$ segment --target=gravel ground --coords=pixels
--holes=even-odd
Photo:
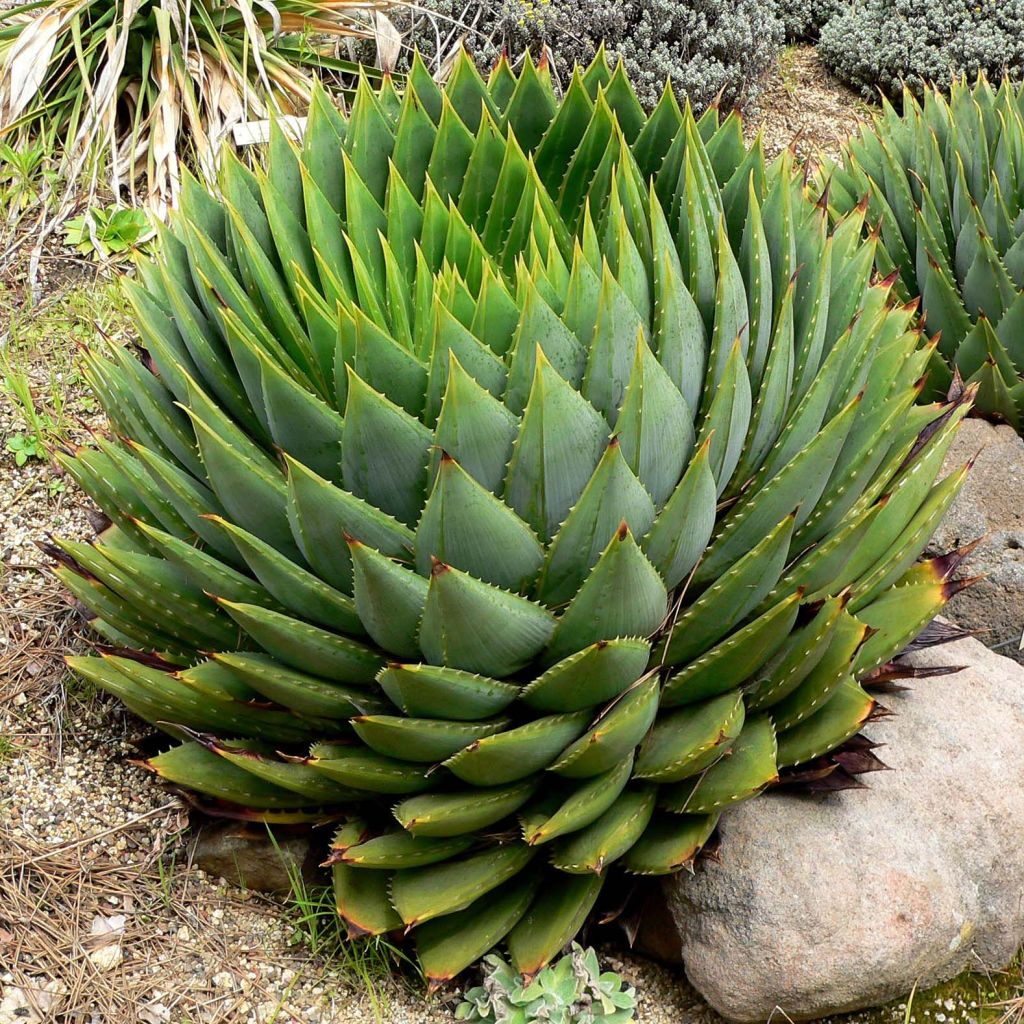
[[[824,68],[817,56],[816,48],[809,45],[794,45],[784,51],[776,69],[770,73],[753,105],[746,111],[745,130],[749,140],[762,131],[767,157],[772,158],[790,145],[803,160],[821,151],[833,159],[838,159],[842,141],[869,119],[874,110]]]

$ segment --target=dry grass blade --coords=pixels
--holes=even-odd
[[[19,116],[39,90],[43,82],[48,64],[54,52],[58,35],[64,24],[65,16],[57,10],[53,9],[38,19],[29,22],[17,38],[8,56],[0,86],[0,123],[9,123]]]
[[[378,58],[378,65],[385,72],[392,72],[396,65],[402,49],[402,41],[401,36],[394,24],[386,15],[378,11],[373,13],[373,26]]]
[[[103,181],[116,199],[147,200],[161,216],[176,202],[182,164],[192,164],[207,181],[213,177],[219,148],[239,121],[265,119],[270,112],[286,115],[304,114],[317,75],[344,85],[359,65],[338,55],[337,43],[346,37],[378,41],[381,68],[392,69],[402,46],[398,31],[380,11],[391,2],[336,0],[217,0],[211,5],[182,0],[160,0],[158,5],[135,0],[54,0],[32,19],[22,7],[0,17],[0,140],[19,146],[52,129],[68,144],[53,153],[53,168],[69,186],[46,228],[52,231],[82,200],[91,201]]]

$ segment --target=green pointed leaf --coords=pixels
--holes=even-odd
[[[419,629],[427,599],[428,584],[426,579],[368,545],[349,538],[348,543],[353,569],[354,604],[362,625],[377,644],[390,653],[405,657],[417,656],[419,652]]]
[[[433,763],[443,761],[476,740],[499,731],[510,723],[507,718],[475,722],[447,722],[442,720],[385,715],[364,715],[351,720],[352,728],[368,747],[381,754],[407,761]]]
[[[659,683],[656,673],[638,682],[621,696],[602,715],[591,729],[567,748],[551,767],[552,771],[569,778],[586,778],[607,772],[631,752],[650,729],[658,709]]]
[[[741,730],[745,719],[744,706],[741,694],[733,692],[660,716],[641,746],[637,756],[634,777],[659,782],[676,782],[701,772],[727,753]]]
[[[521,697],[524,703],[540,711],[557,712],[569,712],[587,709],[617,697],[642,675],[647,665],[650,651],[650,644],[642,639],[621,638],[595,643],[559,661],[522,690]]]
[[[435,432],[436,450],[448,452],[470,476],[493,493],[498,493],[504,480],[518,426],[515,416],[471,377],[451,353],[445,394]]]
[[[591,711],[586,710],[572,714],[554,715],[535,719],[527,724],[480,740],[448,760],[444,765],[457,777],[473,785],[492,786],[517,781],[548,767],[568,745],[583,732],[591,718]]]
[[[716,387],[708,390],[713,395],[697,441],[698,447],[709,441],[709,466],[716,481],[718,495],[725,491],[739,463],[750,423],[752,400],[749,378],[739,340],[733,345],[721,379]]]
[[[553,663],[595,642],[623,637],[647,637],[656,630],[667,614],[667,592],[663,581],[636,543],[627,525],[623,522],[576,595],[560,618],[545,654],[546,662]]]
[[[464,910],[421,925],[416,931],[417,951],[424,972],[432,988],[451,980],[499,943],[523,917],[535,895],[538,883],[536,878],[520,876],[482,897]]]
[[[370,683],[382,664],[382,659],[368,647],[273,610],[221,599],[217,602],[253,640],[272,656],[301,671],[350,683]]]
[[[418,664],[391,664],[378,675],[377,681],[392,702],[408,715],[429,718],[452,718],[464,721],[475,721],[500,713],[520,694],[517,686],[454,669]]]
[[[664,789],[659,800],[661,806],[674,813],[699,814],[711,814],[755,795],[778,780],[776,732],[771,720],[766,715],[747,719],[732,746],[728,757],[720,759],[695,778]]]
[[[526,913],[508,935],[507,941],[513,964],[525,976],[532,977],[566,946],[572,937],[578,933],[596,901],[604,882],[603,876],[591,874],[566,878],[562,874],[550,875]]]
[[[581,494],[604,450],[608,434],[607,424],[596,410],[556,372],[542,352],[538,352],[533,385],[509,464],[505,488],[505,500],[533,530],[542,542],[549,542]]]
[[[549,816],[543,816],[542,820],[524,823],[524,840],[531,845],[539,845],[586,827],[604,814],[615,802],[629,780],[633,765],[632,751],[619,764],[579,785]]]
[[[622,865],[628,873],[639,875],[658,875],[671,874],[690,866],[715,829],[719,818],[718,814],[702,815],[678,815],[656,812],[644,832],[622,859]]]
[[[288,520],[294,538],[309,564],[321,578],[346,594],[352,592],[352,569],[348,546],[343,539],[347,534],[389,556],[408,556],[414,548],[414,534],[395,519],[347,491],[333,485],[296,461],[286,457],[288,473]]]
[[[225,667],[254,691],[268,700],[299,713],[325,719],[341,719],[360,714],[373,713],[386,710],[386,702],[362,689],[352,688],[299,672],[265,655],[245,652],[220,652],[212,655],[217,664]]]
[[[803,681],[784,698],[770,708],[770,716],[777,730],[783,732],[794,727],[814,714],[832,695],[843,679],[848,677],[856,654],[867,634],[869,628],[844,611],[840,616],[828,650]]]
[[[428,451],[433,437],[423,425],[366,384],[354,371],[350,370],[342,449],[342,471],[346,489],[410,527],[416,523],[425,498]]]
[[[734,633],[666,680],[661,704],[667,707],[706,699],[731,690],[752,675],[774,655],[785,642],[796,621],[803,592],[798,589],[745,627]]]
[[[473,839],[461,837],[449,839],[437,839],[415,836],[402,830],[397,830],[361,842],[346,848],[341,855],[341,863],[379,870],[395,870],[403,868],[424,866],[446,860],[463,852],[471,845]]]
[[[868,718],[876,702],[850,678],[846,678],[820,710],[798,726],[781,734],[778,739],[778,767],[787,767],[807,762],[831,750],[856,734]]]
[[[333,588],[305,569],[290,560],[264,541],[218,517],[215,522],[227,532],[256,577],[271,595],[287,610],[313,623],[351,635],[360,636],[365,633],[355,604],[351,598]]]
[[[491,848],[439,864],[397,872],[391,886],[392,903],[406,926],[414,926],[438,917],[463,910],[479,898],[513,877],[526,867],[534,855],[534,851],[521,842]]]
[[[576,594],[623,521],[635,535],[644,536],[655,519],[655,510],[650,498],[627,464],[618,440],[614,437],[582,494],[549,548],[538,590],[539,597],[551,607],[567,603]]]
[[[429,786],[429,780],[419,766],[400,761],[368,750],[360,746],[344,746],[340,744],[316,743],[312,748],[306,763],[317,771],[356,789],[383,794],[406,794],[420,792]]]
[[[507,590],[520,591],[537,575],[544,557],[543,550],[532,531],[511,509],[478,483],[450,456],[443,453],[433,490],[425,506],[416,534],[416,565],[423,575],[429,575],[433,559],[437,559],[464,571],[476,578]]]
[[[684,398],[644,341],[638,338],[633,366],[616,426],[617,435],[626,461],[652,497],[655,507],[660,508],[666,503],[678,484],[691,454],[694,442],[693,415]],[[640,535],[646,532],[645,528],[635,531]]]
[[[549,640],[555,628],[555,619],[545,608],[524,598],[476,579],[443,563],[437,562],[433,568],[420,630],[420,647],[429,662],[500,678],[513,674],[534,658]]]
[[[621,858],[642,835],[650,821],[654,811],[656,795],[655,787],[644,787],[625,790],[608,810],[592,823],[580,831],[559,840],[553,849],[553,865],[560,870],[572,874],[602,873],[607,865]]]
[[[227,761],[198,743],[190,742],[173,748],[147,761],[145,765],[162,779],[177,785],[182,785],[208,796],[246,807],[263,809],[290,808],[308,805],[308,800],[300,795],[268,782]]]
[[[794,516],[790,515],[780,522],[677,617],[667,638],[656,653],[664,663],[671,665],[682,664],[703,653],[726,634],[759,604],[779,579],[786,561],[794,526]]]
[[[446,837],[473,834],[498,822],[517,811],[536,791],[537,779],[528,778],[523,781],[503,786],[497,786],[461,792],[424,794],[404,800],[393,809],[395,816],[404,829],[417,836],[432,837]]]
[[[392,907],[389,896],[389,887],[392,874],[382,871],[365,870],[341,863],[334,863],[331,870],[336,909],[340,917],[345,921],[350,938],[383,934],[401,928],[403,922]]]

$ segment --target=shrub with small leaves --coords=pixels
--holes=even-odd
[[[850,6],[850,0],[777,0],[776,11],[783,24],[786,39],[791,41],[816,40],[819,36],[824,25],[831,19]]]
[[[772,0],[741,0],[725,5],[712,0],[501,0],[497,3],[469,0],[425,0],[418,10],[439,16],[433,20],[421,16],[414,34],[417,45],[431,53],[437,45],[437,27],[456,38],[468,29],[466,44],[481,63],[492,65],[503,48],[514,53],[528,47],[536,54],[546,47],[553,52],[561,77],[567,82],[574,63],[589,64],[603,41],[611,59],[622,59],[642,104],[651,108],[656,103],[666,80],[671,80],[678,96],[688,98],[696,110],[705,109],[721,92],[723,104],[730,105],[753,94],[758,78],[771,66],[784,36]]]
[[[535,1021],[553,1024],[624,1024],[634,1019],[634,989],[627,986],[615,972],[601,972],[595,951],[573,943],[571,952],[530,979],[525,978],[500,956],[492,955],[484,958],[485,972],[482,984],[467,991],[463,1001],[456,1009],[456,1019],[474,1024],[530,1024]]]
[[[1024,68],[1024,0],[860,0],[829,21],[822,30],[819,52],[825,64],[837,75],[869,97],[880,91],[898,98],[905,82],[917,94],[928,81],[946,87],[960,74],[1019,72]]]

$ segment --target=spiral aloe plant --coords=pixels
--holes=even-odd
[[[339,912],[355,936],[412,929],[426,974],[436,985],[504,941],[518,970],[534,973],[580,930],[612,865],[642,876],[670,873],[692,862],[725,809],[762,791],[794,765],[819,778],[842,767],[821,757],[856,736],[876,705],[864,687],[937,611],[953,587],[950,560],[914,564],[963,475],[934,482],[966,403],[917,405],[930,347],[921,346],[911,307],[891,301],[892,280],[871,277],[877,239],[862,241],[862,210],[829,231],[825,207],[810,200],[787,156],[767,167],[760,145],[745,149],[738,117],[682,112],[670,92],[648,118],[623,75],[600,59],[556,98],[544,68],[500,64],[486,82],[464,57],[442,91],[417,61],[403,95],[361,84],[349,118],[317,96],[301,150],[275,132],[265,174],[228,159],[219,201],[188,180],[180,212],[129,290],[145,353],[92,353],[86,365],[117,435],[64,461],[112,522],[95,544],[59,542],[60,574],[109,645],[70,664],[179,742],[147,764],[215,812],[282,823],[341,818],[330,853]]]
[[[928,330],[939,334],[939,350],[944,361],[977,386],[976,411],[1021,428],[1024,409],[1024,119],[1024,89],[1005,80],[997,90],[982,76],[972,87],[962,80],[954,83],[949,100],[935,89],[928,89],[921,104],[908,89],[904,96],[902,116],[888,103],[873,127],[852,140],[830,183],[830,200],[835,210],[845,215],[859,203],[866,203],[871,222],[880,222],[882,266],[898,269],[905,293],[921,297]],[[940,360],[933,368],[933,386],[948,386],[952,375]]]

